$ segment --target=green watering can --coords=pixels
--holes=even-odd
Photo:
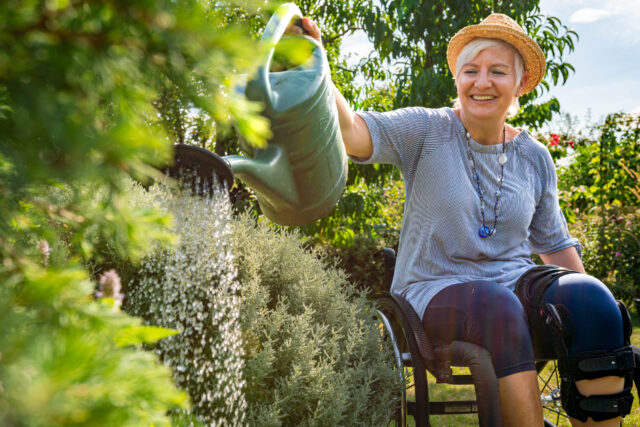
[[[331,211],[341,196],[347,179],[347,159],[340,131],[329,67],[322,47],[310,37],[300,36],[313,47],[311,55],[303,64],[288,70],[277,72],[269,72],[276,45],[293,19],[303,16],[296,5],[287,2],[278,9],[267,24],[262,39],[274,46],[270,51],[264,65],[260,67],[255,77],[246,84],[245,93],[248,99],[262,102],[265,108],[262,114],[270,120],[273,135],[265,149],[256,149],[241,140],[240,145],[246,156],[231,155],[223,157],[197,147],[177,144],[174,170],[184,167],[196,169],[201,176],[210,176],[213,171],[219,176],[219,181],[232,182],[231,172],[255,190],[262,211],[272,221],[282,225],[304,225],[319,219]]]

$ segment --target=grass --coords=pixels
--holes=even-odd
[[[454,400],[470,400],[475,399],[475,394],[472,385],[466,386],[443,384],[435,384],[435,378],[429,374],[429,393],[431,401]],[[476,414],[465,414],[461,415],[445,415],[431,416],[430,419],[432,426],[477,426],[478,423]],[[634,385],[633,391],[634,397],[634,401],[631,413],[624,419],[623,426],[636,426],[640,425],[640,407],[638,393]],[[640,346],[640,320],[637,316],[633,316],[633,333],[631,339],[633,345]],[[545,417],[555,423],[557,422],[554,414],[545,411]],[[547,378],[551,373],[551,366],[547,366],[543,372],[543,377]],[[465,368],[454,368],[454,373],[458,374],[463,373],[469,373]],[[571,426],[567,419],[562,420],[557,424],[560,426]],[[408,399],[413,399],[412,390],[408,390]],[[552,383],[550,387],[555,387]],[[410,418],[410,422],[414,421]]]

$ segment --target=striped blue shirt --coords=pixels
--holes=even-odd
[[[530,253],[549,254],[574,245],[580,251],[579,242],[569,235],[567,224],[558,203],[557,181],[554,163],[546,147],[532,138],[528,132],[522,131],[511,141],[506,143],[507,162],[504,166],[504,177],[495,235],[482,239],[477,235],[482,223],[480,203],[467,154],[465,129],[452,108],[432,109],[413,107],[384,113],[366,112],[358,113],[367,123],[373,143],[373,155],[367,160],[351,158],[359,163],[390,163],[401,169],[405,186],[405,208],[392,291],[408,300],[421,317],[429,301],[441,290],[450,285],[475,280],[491,280],[513,289],[518,278],[534,265]],[[483,145],[471,139],[470,144],[485,201],[485,224],[493,227],[495,194],[498,189],[500,168],[498,157],[502,152],[502,144]]]

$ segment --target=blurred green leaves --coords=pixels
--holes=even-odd
[[[188,407],[187,398],[173,386],[169,370],[133,343],[154,341],[174,332],[143,328],[138,320],[123,314],[109,298],[96,301],[91,297],[94,285],[85,266],[98,265],[101,246],[135,262],[152,244],[172,242],[169,215],[151,207],[131,207],[124,194],[128,177],[144,180],[154,171],[149,167],[164,164],[171,158],[172,134],[154,106],[168,90],[178,93],[185,108],[202,110],[222,128],[235,125],[251,144],[261,144],[269,134],[268,123],[258,115],[260,106],[248,102],[234,89],[241,76],[253,72],[264,50],[251,38],[248,26],[228,21],[224,12],[239,7],[235,4],[195,0],[104,0],[7,0],[0,3],[0,245],[0,425],[132,425],[168,425],[168,409]],[[241,4],[246,11],[255,10],[256,3],[251,1]]]

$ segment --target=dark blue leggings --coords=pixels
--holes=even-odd
[[[550,334],[537,330],[530,331],[525,311],[516,295],[503,285],[487,281],[473,281],[450,286],[439,292],[429,303],[423,317],[423,324],[429,337],[437,342],[448,343],[455,340],[471,342],[489,351],[498,378],[524,371],[535,369],[534,358],[557,358]],[[544,292],[542,303],[563,304],[571,312],[575,326],[575,336],[567,345],[568,355],[578,355],[588,351],[617,349],[624,346],[623,326],[621,314],[614,298],[606,286],[596,279],[584,274],[572,273],[560,277]]]

